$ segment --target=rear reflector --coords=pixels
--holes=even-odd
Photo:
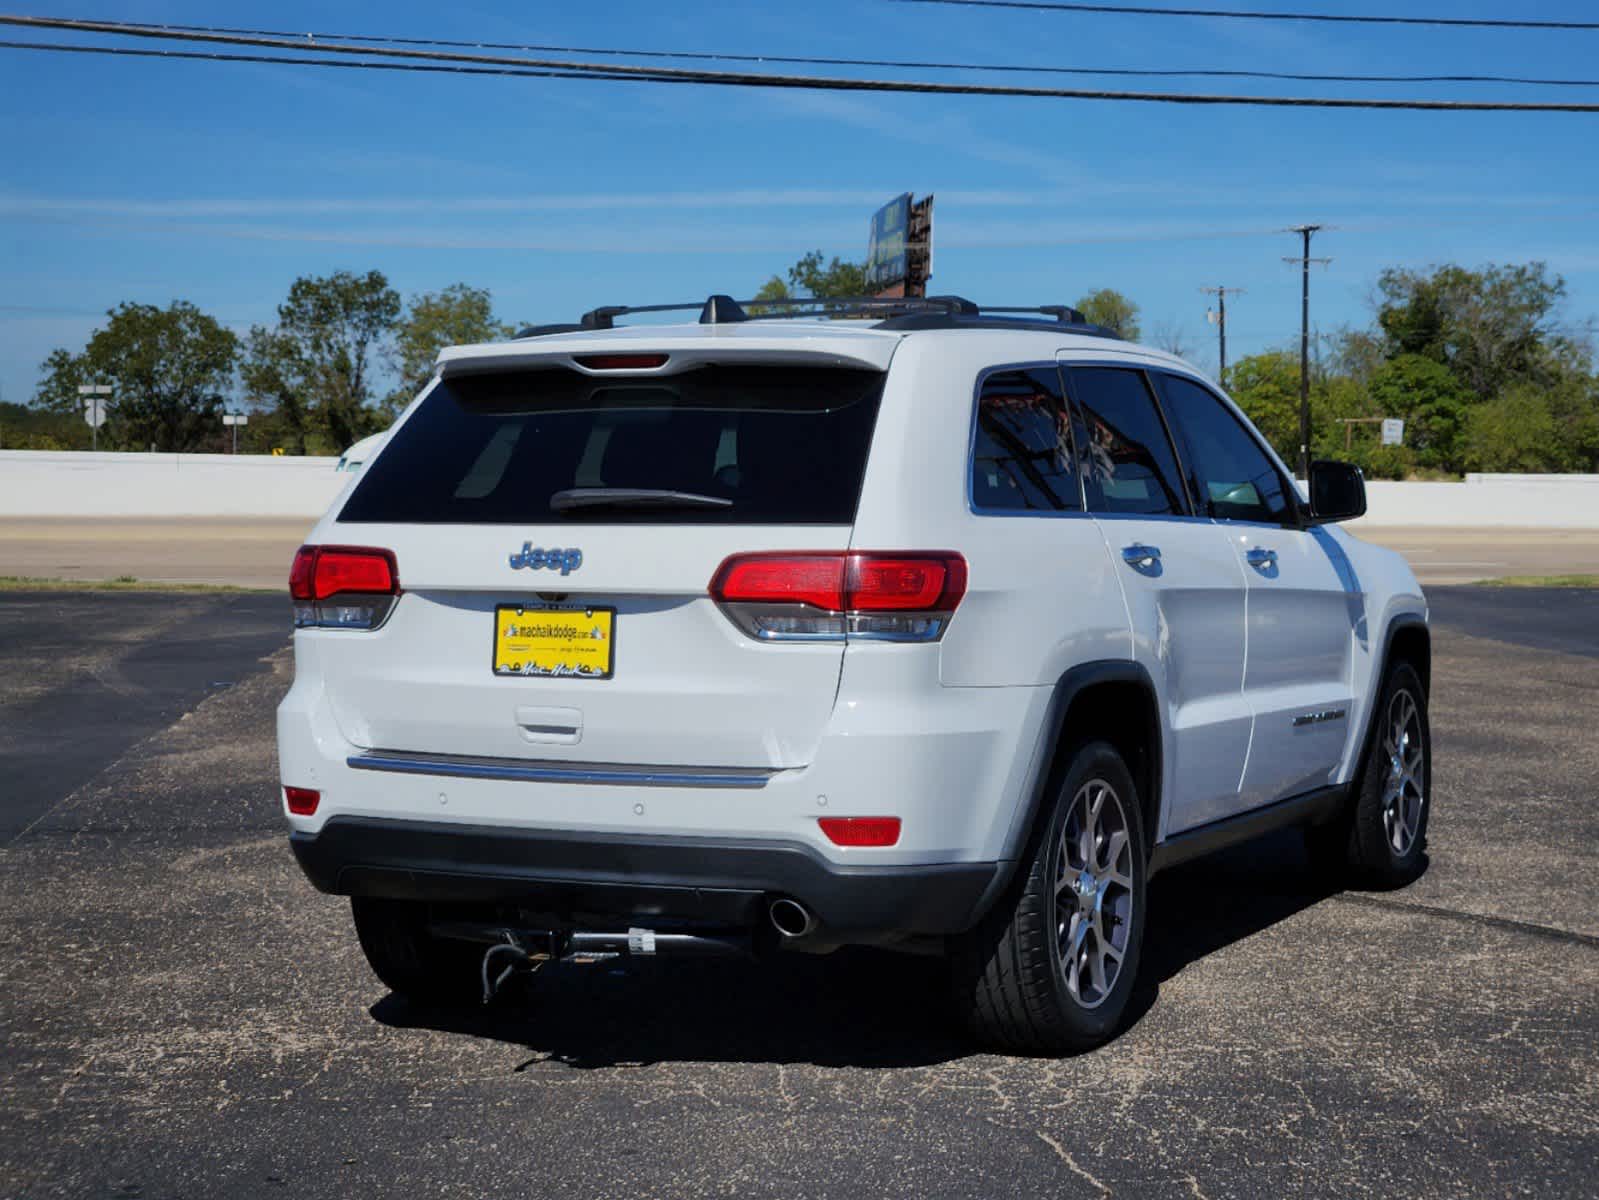
[[[662,353],[636,353],[634,354],[594,354],[574,356],[573,361],[581,367],[591,370],[639,370],[659,368],[667,363],[669,355]]]
[[[901,828],[901,817],[829,817],[818,819],[819,826],[826,837],[836,845],[847,847],[887,847],[895,845],[899,839]]]
[[[295,787],[284,786],[283,791],[286,805],[290,813],[300,816],[310,816],[315,814],[319,804],[320,794],[317,790]]]
[[[392,551],[380,548],[306,545],[298,550],[291,568],[289,587],[295,608],[295,625],[303,627],[373,628],[382,623],[400,591],[396,557]]]
[[[937,640],[963,597],[968,583],[965,559],[956,552],[834,552],[771,552],[734,555],[723,562],[710,583],[710,594],[747,633],[764,640],[827,640],[854,637],[916,641]]]

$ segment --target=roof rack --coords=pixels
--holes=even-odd
[[[828,317],[851,316],[880,318],[880,328],[904,330],[951,328],[1057,328],[1065,324],[1075,333],[1117,338],[1115,332],[1087,323],[1080,311],[1065,305],[1027,307],[1005,306],[982,307],[960,296],[889,298],[868,296],[759,298],[741,301],[716,293],[702,302],[631,306],[602,306],[584,313],[578,323],[547,324],[524,327],[513,336],[518,340],[564,333],[614,329],[616,318],[636,314],[698,311],[700,325],[734,324],[761,318],[811,315],[817,310]],[[1036,314],[1052,321],[1015,319]],[[1008,315],[1001,319],[991,319],[995,313]]]

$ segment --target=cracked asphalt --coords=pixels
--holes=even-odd
[[[1435,773],[1429,871],[1407,890],[1380,895],[1311,891],[1296,838],[1281,836],[1170,872],[1151,887],[1150,943],[1130,1028],[1101,1051],[1051,1062],[974,1052],[947,1024],[938,962],[862,953],[776,963],[686,962],[550,970],[506,1007],[446,1019],[407,1008],[366,972],[342,901],[315,893],[288,854],[275,795],[273,708],[290,680],[284,600],[276,595],[8,593],[0,605],[0,1197],[507,1196],[1593,1196],[1599,1126],[1599,593],[1438,589],[1433,593]]]

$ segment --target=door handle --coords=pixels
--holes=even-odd
[[[1276,567],[1278,560],[1278,553],[1272,549],[1256,547],[1247,551],[1245,555],[1246,561],[1250,566],[1260,570],[1264,570]]]
[[[1153,573],[1159,570],[1161,562],[1161,550],[1157,547],[1136,543],[1122,548],[1123,560],[1135,569],[1145,573]]]

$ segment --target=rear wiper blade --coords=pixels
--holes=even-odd
[[[589,508],[726,508],[733,506],[731,499],[696,493],[664,489],[642,489],[603,487],[583,487],[560,491],[550,496],[551,511],[561,512]]]

